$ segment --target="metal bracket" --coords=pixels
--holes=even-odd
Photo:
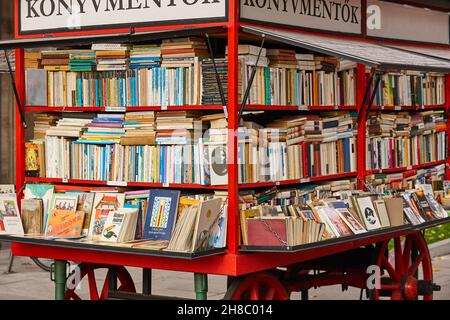
[[[220,95],[224,113],[226,119],[228,120],[228,116],[227,101],[226,101],[224,92],[221,80],[218,72],[213,49],[211,43],[210,38],[208,33],[205,34],[207,42],[207,43],[214,69],[215,73],[216,80]]]
[[[247,102],[250,92],[250,90],[253,84],[261,54],[264,46],[265,40],[265,34],[262,34],[262,40],[261,44],[257,58],[255,65],[253,66],[252,73],[247,84],[247,86],[241,105],[238,116],[238,123],[239,123],[242,116],[243,111]]]
[[[10,61],[7,52],[5,48],[4,53],[8,67],[9,75],[10,73],[11,82],[16,100],[21,118],[23,126],[26,129],[28,127],[26,122],[22,104],[20,98],[16,84]]]
[[[367,109],[365,114],[367,115],[369,113],[374,101],[378,87],[381,81],[380,73],[372,69],[371,76],[367,85],[366,86],[365,94],[363,100],[361,104],[360,110],[357,117],[357,123],[356,121],[357,126],[361,122],[364,111],[367,102]],[[369,101],[368,102],[370,92],[372,88],[372,85],[374,77],[376,78],[375,86],[374,87]],[[365,118],[364,121],[366,120]]]

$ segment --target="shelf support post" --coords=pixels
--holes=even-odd
[[[196,300],[207,300],[208,284],[208,275],[206,274],[201,274],[195,273],[194,276],[194,284],[196,295]]]
[[[52,264],[51,277],[52,281],[54,281],[55,285],[55,300],[64,300],[66,291],[67,272],[66,265],[67,267],[67,262],[62,260],[55,260],[53,266]]]
[[[447,120],[447,152],[446,157],[447,161],[446,170],[446,180],[450,180],[450,157],[449,159],[450,151],[450,74],[445,75],[445,101]]]

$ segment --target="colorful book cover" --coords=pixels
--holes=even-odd
[[[117,193],[96,193],[91,217],[91,223],[89,233],[90,237],[94,239],[99,239],[102,233],[104,225],[109,213],[123,207],[125,200],[125,195]]]
[[[67,210],[59,209],[55,209],[51,211],[49,216],[47,228],[45,236],[47,237],[68,238],[73,238],[80,237],[82,233],[83,224],[84,220],[84,212],[80,211]]]
[[[142,238],[148,240],[159,240],[170,241],[176,221],[180,191],[174,190],[164,190],[156,189],[150,191],[148,203],[147,215],[144,227],[143,236]]]
[[[0,194],[0,233],[14,235],[23,235],[24,231],[21,219],[17,202],[17,198],[16,194]]]

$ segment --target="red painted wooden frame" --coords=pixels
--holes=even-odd
[[[297,181],[238,185],[237,146],[236,135],[230,133],[228,147],[230,163],[229,168],[229,183],[227,187],[229,199],[228,242],[228,249],[226,253],[215,256],[189,261],[173,258],[155,257],[77,249],[71,249],[29,244],[13,243],[13,254],[18,255],[116,265],[121,265],[211,274],[218,274],[235,276],[270,269],[277,267],[305,261],[382,241],[389,237],[393,238],[415,232],[411,230],[384,234],[357,240],[351,240],[335,245],[310,249],[295,253],[239,253],[239,189],[301,183]],[[238,42],[240,26],[238,0],[229,0],[228,22],[178,25],[174,26],[139,27],[135,31],[164,30],[195,26],[202,27],[227,26],[227,38],[229,51],[228,94],[229,128],[231,133],[239,127],[237,117],[240,101],[238,101]],[[16,115],[16,185],[18,190],[22,190],[25,181],[34,181],[29,178],[25,179],[24,153],[25,133],[17,110]],[[365,156],[365,122],[358,125],[358,147],[357,172],[325,178],[321,177],[310,178],[311,182],[326,179],[336,179],[356,176],[363,181],[367,174]],[[126,32],[130,29],[110,29],[20,36],[18,32],[18,0],[15,0],[15,38],[54,36],[66,36]],[[24,67],[24,57],[23,50],[16,50],[16,81],[21,100],[25,102]],[[357,106],[343,106],[342,110],[360,110],[366,83],[365,66],[357,65]],[[248,106],[249,110],[297,110],[296,107],[280,106]],[[64,111],[63,108],[48,108],[44,106],[24,108],[28,112],[58,111]],[[450,112],[450,74],[446,79],[446,111]],[[104,182],[93,183],[84,181],[68,180],[73,184],[73,188],[81,188],[74,185],[104,185]],[[66,111],[85,111],[96,112],[103,111],[105,108],[67,108]],[[361,37],[329,34],[326,36],[362,40]],[[35,179],[39,181],[62,183],[61,179]],[[311,106],[310,111],[322,111],[330,108]],[[152,187],[150,184],[129,183],[135,187]],[[447,46],[424,44],[423,47],[449,48]],[[201,109],[212,110],[220,110],[220,107],[212,106]],[[386,40],[382,42],[394,44],[404,44],[406,43]],[[144,107],[140,110],[158,110],[158,107]],[[175,187],[196,188],[192,185],[174,186]],[[301,32],[324,35],[318,32],[297,31]],[[362,39],[371,42],[381,42],[373,39]],[[450,137],[450,119],[447,129]],[[198,108],[190,106],[183,109],[193,109]],[[69,184],[61,188],[71,188]],[[184,107],[172,107],[179,110]],[[450,178],[449,169],[446,178]],[[83,186],[87,190],[93,187]],[[446,161],[450,166],[450,158]],[[268,27],[278,29],[282,28]]]

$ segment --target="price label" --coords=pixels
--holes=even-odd
[[[421,108],[424,109],[425,109],[425,105],[422,105]]]
[[[381,106],[381,110],[385,110],[385,106]]]
[[[63,178],[62,181],[62,183],[67,184],[68,183],[68,179],[67,178]]]
[[[276,186],[280,186],[280,182],[278,180],[276,183]]]
[[[168,105],[167,104],[163,104],[162,106],[161,104],[161,110],[165,111],[166,110],[168,109]]]
[[[170,184],[166,182],[167,183],[163,183],[163,187],[165,188],[169,188]]]
[[[408,170],[412,170],[414,168],[412,166],[408,166],[407,169]]]
[[[334,109],[337,110],[340,108],[336,105],[335,107],[334,105]]]
[[[106,107],[105,110],[105,112],[126,112],[126,107]]]
[[[300,105],[299,107],[298,105],[298,110],[301,111],[308,111],[309,110],[308,106],[304,105]]]
[[[304,178],[300,180],[300,183],[309,183],[310,182],[310,178]]]
[[[107,184],[108,186],[112,186],[125,187],[127,186],[127,182],[121,181],[108,181]]]
[[[401,107],[399,106],[395,106],[394,109],[396,111],[401,111]]]

